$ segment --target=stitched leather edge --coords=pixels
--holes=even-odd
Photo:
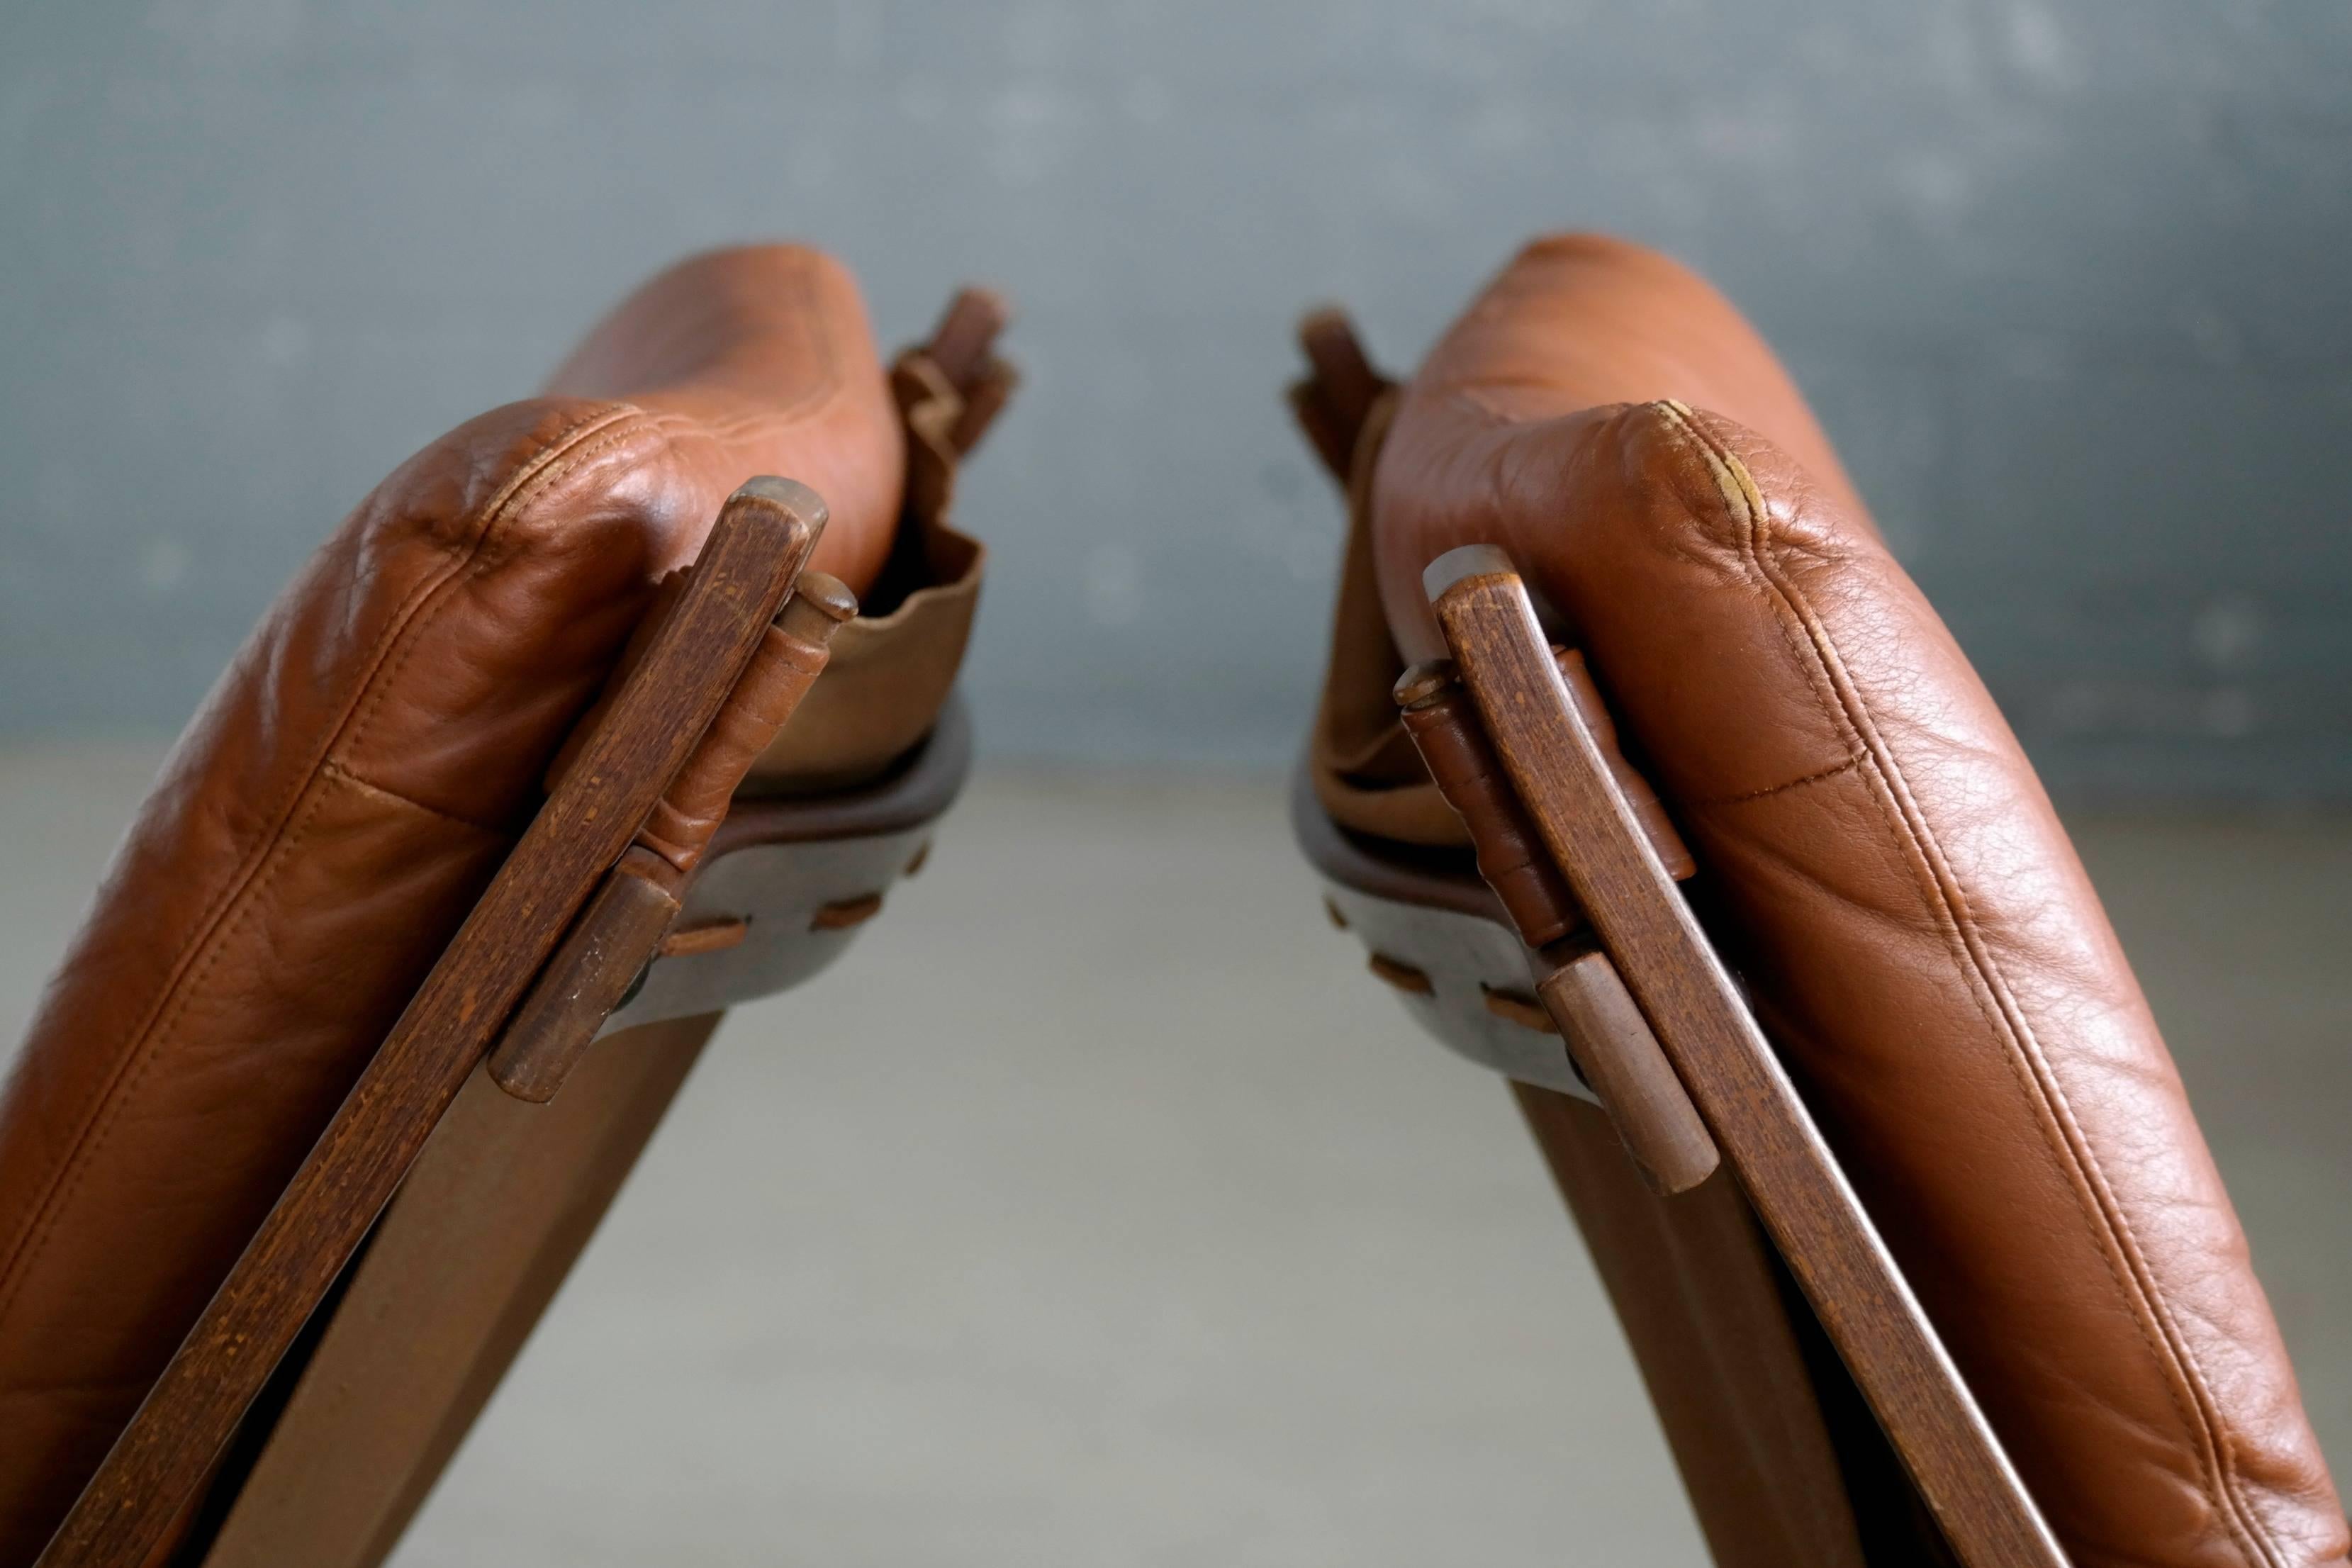
[[[275,819],[203,914],[144,1016],[130,1033],[113,1071],[99,1092],[81,1128],[62,1153],[0,1276],[0,1328],[5,1325],[25,1281],[33,1276],[61,1216],[106,1145],[121,1107],[132,1096],[184,1007],[268,887],[324,795],[318,789],[332,756],[373,710],[461,575],[479,574],[486,552],[509,521],[586,457],[628,434],[645,416],[631,405],[604,403],[547,436],[539,452],[523,462],[478,512],[472,536],[444,545],[446,565],[413,589],[363,661],[365,672],[338,718],[323,732],[309,761],[268,815]]]
[[[1685,803],[1684,810],[1695,810],[1754,802],[1834,778],[1860,766],[1865,760],[1862,754],[1850,754],[1840,762],[1793,779],[1731,795],[1704,798]]]
[[[1767,564],[1770,514],[1744,463],[1698,427],[1687,408],[1663,400],[1650,405],[1664,422],[1686,436],[1708,461],[1753,571],[1797,626],[1784,627],[1793,644],[1810,653],[1817,685],[1832,694],[1823,710],[1845,731],[1875,780],[1883,806],[1893,804],[1886,824],[1926,870],[1922,889],[1959,945],[1958,956],[1999,1011],[1988,1016],[2008,1046],[2013,1070],[2022,1066],[2041,1119],[2060,1134],[2051,1146],[2068,1168],[2112,1274],[2119,1252],[2132,1275],[2128,1283],[2116,1272],[2142,1333],[2167,1366],[2173,1400],[2199,1455],[2201,1486],[2239,1545],[2273,1568],[2286,1568],[2278,1543],[2242,1494],[2206,1380],[2150,1277],[2146,1258],[2037,1038],[1967,910],[1966,896],[1858,690],[1838,681],[1843,656],[1801,592],[1774,561]]]
[[[321,766],[321,775],[336,778],[370,796],[411,809],[437,820],[504,843],[511,841],[513,835],[507,830],[442,809],[364,776],[331,755]]]

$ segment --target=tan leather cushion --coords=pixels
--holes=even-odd
[[[1462,542],[1499,542],[1565,616],[1728,914],[1730,952],[1889,1239],[2074,1561],[2085,1568],[2341,1563],[2347,1528],[2241,1231],[2163,1044],[2085,876],[2014,739],[1942,624],[1879,542],[1811,416],[1753,333],[1706,284],[1661,258],[1609,241],[1569,237],[1531,247],[1472,306],[1405,389],[1371,483],[1371,519],[1381,599],[1408,658],[1439,651],[1418,580],[1426,561]]]
[[[753,473],[783,473],[816,487],[832,509],[817,563],[862,588],[887,554],[900,498],[902,439],[855,283],[816,251],[772,246],[707,255],[667,272],[619,308],[538,398],[492,410],[427,447],[380,485],[322,547],[257,626],[173,752],[46,994],[0,1105],[0,1563],[31,1562],[527,819],[550,756],[597,687],[660,574],[694,556],[724,496]]]

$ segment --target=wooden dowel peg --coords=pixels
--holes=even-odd
[[[1707,1179],[1720,1164],[1719,1150],[1637,1005],[1605,953],[1590,950],[1552,970],[1536,984],[1537,996],[1557,1025],[1584,1079],[1606,1108],[1625,1149],[1654,1190],[1667,1195],[1687,1191]]]
[[[677,896],[666,885],[676,874],[649,851],[634,846],[599,888],[540,975],[488,1058],[488,1071],[502,1089],[518,1100],[542,1104],[554,1098],[612,1011],[619,1005],[680,909]]]

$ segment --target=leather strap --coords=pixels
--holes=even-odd
[[[1293,413],[1333,478],[1345,486],[1350,480],[1363,432],[1375,408],[1397,384],[1373,367],[1348,315],[1337,306],[1325,306],[1307,313],[1297,327],[1297,340],[1310,365],[1309,374],[1288,388]]]

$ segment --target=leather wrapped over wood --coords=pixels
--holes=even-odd
[[[1627,742],[1692,847],[1723,943],[1871,1212],[2073,1561],[2085,1568],[2305,1568],[2346,1560],[2347,1525],[2240,1227],[2162,1040],[2084,873],[2018,743],[1943,625],[1887,551],[1784,373],[1722,297],[1672,261],[1614,241],[1574,236],[1532,245],[1482,293],[1403,388],[1365,483],[1371,564],[1396,651],[1412,659],[1441,654],[1420,576],[1437,554],[1471,542],[1501,546],[1587,659]]]
[[[876,584],[898,543],[906,462],[899,418],[854,283],[833,260],[803,247],[772,246],[714,253],[669,270],[624,303],[553,378],[546,395],[494,410],[431,444],[374,489],[284,591],[184,734],[127,837],[39,1009],[0,1102],[0,1563],[31,1562],[537,806],[542,771],[603,680],[664,574],[693,558],[729,492],[755,473],[788,474],[822,493],[833,515],[815,563],[861,590]]]

